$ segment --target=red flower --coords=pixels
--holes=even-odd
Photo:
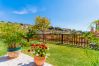
[[[42,47],[45,47],[45,45],[43,44],[39,45]]]
[[[35,46],[35,44],[30,45],[33,46]]]
[[[34,45],[37,47],[39,47],[39,44]]]

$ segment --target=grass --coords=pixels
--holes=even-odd
[[[6,48],[5,44],[1,41],[0,42],[0,56],[4,55],[6,52]]]
[[[85,51],[87,51],[85,49],[77,48],[62,46],[61,46],[53,44],[49,44],[51,56],[49,57],[47,61],[55,66],[91,66],[90,61],[90,59],[86,56],[90,55],[91,56],[96,56],[96,53],[98,57],[99,52],[92,50],[87,50],[88,54],[87,52],[88,55],[86,55]]]
[[[73,47],[65,46],[53,44],[52,43],[50,44],[49,42],[48,47],[49,45],[49,51],[50,55],[47,59],[47,62],[53,65],[54,66],[98,66],[99,65],[98,60],[97,58],[99,58],[99,51],[92,50],[88,49],[77,48]],[[27,51],[29,47],[23,47],[22,52],[23,52],[31,56],[34,56],[30,54],[27,52]],[[4,49],[4,48],[0,46],[0,49],[3,49],[1,50],[3,51],[0,50],[0,56],[1,55],[5,54],[5,50],[2,50]],[[0,43],[1,45],[1,41]],[[97,63],[98,65],[96,65]]]

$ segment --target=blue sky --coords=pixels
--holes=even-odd
[[[35,17],[37,16],[41,16],[49,18],[50,22],[51,20],[51,25],[64,28],[69,28],[78,30],[82,30],[84,31],[89,30],[88,25],[93,21],[97,19],[99,19],[99,0],[0,0],[0,20],[9,21],[15,22],[19,22],[20,24],[20,22],[28,24],[33,24],[35,21]]]

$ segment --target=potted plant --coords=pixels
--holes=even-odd
[[[20,36],[16,35],[16,33],[13,35],[12,35],[5,39],[5,43],[8,44],[7,48],[8,48],[7,52],[8,50],[8,57],[11,58],[15,58],[19,56],[21,48],[21,43],[20,45],[21,41],[21,40]]]
[[[4,43],[7,44],[7,48],[8,50],[7,49],[8,53],[8,58],[13,59],[11,58],[15,58],[19,56],[21,47],[21,38],[22,40],[21,36],[23,32],[21,31],[20,26],[19,24],[8,23],[4,23],[4,24],[1,28],[0,26],[1,31],[0,35],[1,34],[0,38],[4,40],[2,41],[6,42]]]
[[[47,50],[48,52],[48,47],[44,44],[32,44],[31,46],[31,50],[28,50],[28,51],[33,53],[34,55],[34,63],[38,66],[43,66],[43,65],[46,60],[47,55],[48,57]]]

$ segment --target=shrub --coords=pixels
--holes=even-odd
[[[20,25],[18,24],[9,23],[5,23],[4,25],[0,27],[1,32],[0,33],[1,34],[0,38],[4,40],[4,41],[8,46],[8,48],[14,48],[20,46],[21,41],[22,37],[21,35],[23,34],[23,30],[22,30]]]

